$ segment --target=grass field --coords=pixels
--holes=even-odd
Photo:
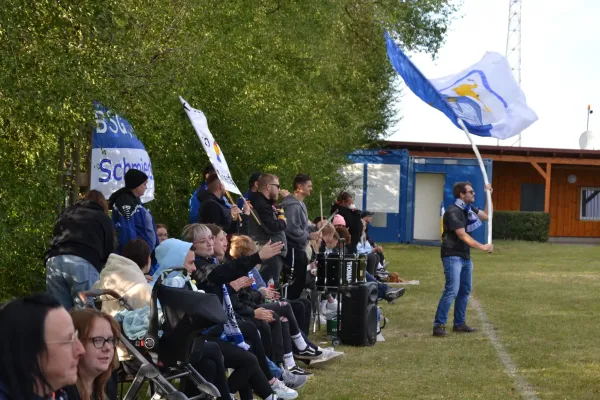
[[[600,252],[598,247],[517,242],[497,242],[493,256],[474,251],[473,296],[478,300],[499,341],[517,368],[517,374],[533,388],[535,399],[600,399],[600,360],[598,335],[600,316]],[[304,388],[300,389],[300,399],[524,399],[520,388],[506,370],[489,338],[481,331],[474,334],[450,334],[443,338],[432,337],[432,322],[444,282],[438,248],[390,245],[385,247],[385,253],[390,262],[390,270],[399,272],[402,278],[420,280],[420,286],[408,286],[406,294],[393,305],[382,306],[390,321],[383,333],[387,341],[368,348],[339,347],[346,352],[344,359],[311,369],[315,374]],[[470,304],[467,316],[468,323],[478,328],[482,326],[479,316]],[[449,325],[453,322],[450,310]]]

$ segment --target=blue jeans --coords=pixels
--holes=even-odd
[[[385,298],[385,296],[388,290],[388,285],[384,283],[382,283],[378,281],[367,271],[365,271],[365,275],[367,283],[368,282],[377,282],[378,284],[378,297],[381,299]]]
[[[458,326],[465,323],[467,305],[472,286],[472,273],[473,265],[471,259],[466,259],[456,256],[442,257],[442,262],[446,279],[445,289],[440,299],[435,318],[434,326],[445,325],[448,317],[448,313],[453,301],[455,301],[453,326]]]
[[[99,272],[93,265],[86,260],[80,257],[72,255],[60,255],[48,259],[46,263],[46,292],[54,296],[68,311],[74,306],[74,300],[78,292],[90,290],[95,283],[99,280]]]

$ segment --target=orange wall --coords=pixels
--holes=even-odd
[[[493,162],[492,175],[493,173],[492,184],[494,189],[492,199],[494,205],[494,209],[505,211],[520,211],[521,184],[525,183],[531,183],[544,184],[545,180],[541,176],[530,163],[496,162]]]
[[[600,168],[590,167],[574,167],[558,165],[553,165],[551,178],[550,209],[551,222],[550,231],[550,236],[589,237],[600,237],[600,221],[583,221],[579,220],[580,206],[580,192],[582,187],[600,187]],[[493,195],[494,209],[508,211],[520,211],[520,205],[521,183],[535,183],[544,184],[545,180],[530,163],[493,162],[493,182],[494,190]],[[568,183],[567,177],[571,174],[576,175],[577,181],[573,184]],[[545,164],[541,166],[545,171]]]
[[[552,173],[552,179],[550,199],[551,199],[550,207],[551,223],[550,236],[596,237],[600,237],[600,221],[580,221],[580,193],[582,187],[600,187],[600,169],[565,168],[556,165]],[[577,180],[574,184],[570,184],[567,179],[570,174],[576,175]]]

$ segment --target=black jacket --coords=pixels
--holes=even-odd
[[[115,233],[112,221],[104,212],[103,208],[96,201],[82,200],[65,209],[59,217],[55,225],[51,242],[45,256],[45,260],[58,255],[72,255],[80,257],[88,261],[100,272],[104,266],[109,255],[115,251]]]
[[[287,253],[287,242],[285,234],[286,221],[277,217],[277,211],[278,209],[273,201],[267,199],[261,192],[254,192],[250,194],[249,200],[252,205],[254,211],[260,221],[260,226],[253,217],[249,217],[249,236],[261,245],[265,244],[270,240],[273,242],[283,242],[284,246],[280,255],[284,257]]]
[[[226,284],[248,274],[256,265],[261,263],[258,252],[248,257],[241,257],[238,259],[229,261],[222,264],[215,264],[213,258],[196,258],[195,263],[197,270],[192,273],[192,277],[196,282],[197,288],[203,290],[207,293],[212,293],[218,296],[221,302],[223,301],[223,294],[221,285]],[[230,298],[236,296],[235,292],[230,294]]]
[[[363,224],[361,216],[361,211],[354,209],[354,210],[336,203],[334,203],[331,208],[330,212],[332,213],[337,210],[339,215],[343,217],[346,223],[346,226],[351,236],[351,242],[349,247],[353,254],[356,251],[357,246],[360,241],[362,235],[363,229]]]
[[[230,209],[226,208],[225,202],[222,198],[218,198],[212,193],[206,190],[199,190],[197,197],[200,203],[200,208],[198,214],[198,222],[204,224],[214,224],[221,227],[227,234],[237,233],[239,226],[239,221],[232,221]]]

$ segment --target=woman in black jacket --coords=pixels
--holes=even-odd
[[[361,211],[355,208],[352,196],[347,192],[342,192],[338,197],[336,203],[333,204],[330,211],[332,213],[336,212],[344,218],[347,227],[351,236],[351,241],[348,246],[350,253],[355,253],[363,231],[363,224],[361,215]]]
[[[103,194],[96,190],[92,190],[84,198],[63,211],[56,222],[50,247],[45,254],[46,274],[46,290],[60,301],[63,306],[68,310],[72,308],[74,299],[78,292],[89,290],[99,279],[99,274],[111,253],[114,252],[114,226],[108,215],[108,206]]]

